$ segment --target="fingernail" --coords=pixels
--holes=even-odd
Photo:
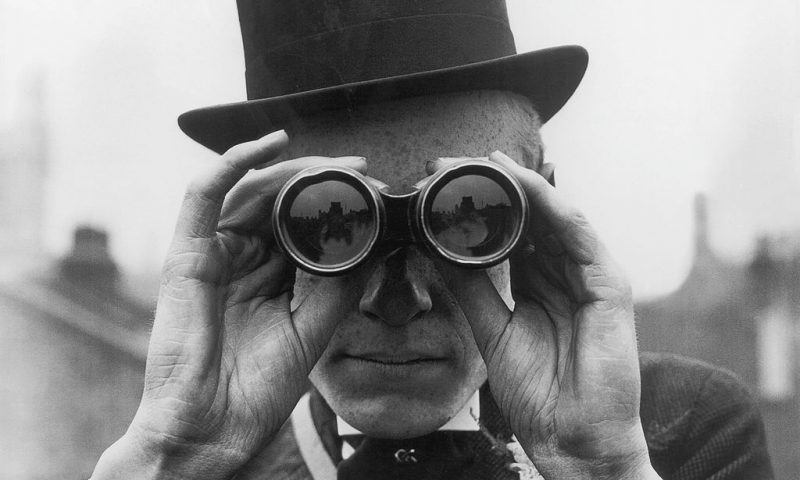
[[[346,156],[342,157],[338,157],[337,159],[346,165],[352,168],[358,169],[365,168],[366,164],[366,158],[362,156]]]
[[[281,130],[274,131],[270,133],[263,136],[262,139],[272,139],[282,137],[287,137],[288,139],[288,135],[284,129],[279,129]]]
[[[343,156],[336,159],[348,167],[356,170],[363,174],[366,174],[367,168],[366,158],[362,156]]]
[[[281,130],[274,131],[260,137],[256,142],[262,143],[260,142],[271,143],[288,144],[289,137],[285,130],[281,129]]]
[[[427,175],[432,175],[439,169],[443,162],[443,159],[437,158],[438,159],[426,160],[425,165],[425,171]]]
[[[512,159],[508,156],[499,150],[496,150],[490,154],[489,158],[497,162],[501,162],[509,165],[518,166],[517,162]]]
[[[267,145],[260,145],[261,148],[265,147],[270,150],[277,149],[280,151],[284,149],[288,143],[289,138],[285,130],[281,129],[267,134],[254,141],[258,143],[264,142]],[[252,167],[250,168],[254,170],[261,170],[277,162],[275,157],[270,160]],[[271,146],[270,143],[274,143]]]
[[[369,177],[367,177],[367,181],[373,185],[379,190],[389,190],[389,185],[379,180]]]

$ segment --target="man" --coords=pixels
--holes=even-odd
[[[191,137],[224,154],[218,167],[194,180],[187,193],[164,270],[140,408],[127,433],[104,453],[92,478],[260,478],[281,479],[444,478],[651,479],[660,478],[771,478],[761,423],[745,391],[727,375],[695,362],[637,354],[630,287],[587,221],[553,190],[553,167],[544,163],[539,129],[571,96],[586,67],[586,54],[580,47],[564,47],[515,56],[503,2],[482,0],[384,1],[240,0],[239,11],[245,45],[249,102],[191,111],[180,122]],[[484,270],[465,270],[434,257],[421,244],[380,245],[364,265],[342,276],[320,277],[297,271],[274,242],[270,215],[278,191],[294,174],[309,166],[346,166],[373,177],[398,193],[454,161],[452,157],[481,157],[508,170],[519,182],[531,208],[529,234],[509,262]]]

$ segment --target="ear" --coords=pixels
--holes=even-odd
[[[551,185],[555,187],[555,165],[552,163],[543,163],[538,170],[538,173],[548,181]]]

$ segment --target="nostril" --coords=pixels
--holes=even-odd
[[[367,282],[366,287],[359,303],[360,312],[368,318],[381,321],[392,326],[400,326],[417,318],[422,314],[431,310],[432,302],[427,287],[427,278],[423,270],[416,268],[409,268],[409,262],[413,262],[414,257],[410,258],[406,249],[400,249],[389,256],[373,273]]]
[[[361,312],[368,318],[381,321],[392,326],[398,326],[409,322],[431,310],[432,303],[426,289],[416,288],[408,282],[395,282],[391,284],[384,284],[373,290],[374,294],[363,297],[361,304]]]
[[[380,321],[380,316],[367,309],[361,308],[361,313],[370,320],[376,321]]]

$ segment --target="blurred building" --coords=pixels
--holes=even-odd
[[[107,234],[101,230],[86,226],[75,229],[73,249],[62,258],[54,260],[44,257],[42,247],[43,196],[48,158],[42,83],[37,80],[28,86],[27,99],[22,112],[13,124],[0,131],[0,319],[0,426],[0,479],[88,479],[100,453],[124,433],[140,400],[149,327],[152,316],[152,298],[136,296],[135,292],[152,291],[120,271],[109,254]]]
[[[29,479],[50,478],[87,479],[101,453],[123,433],[133,417],[141,395],[148,334],[152,316],[152,307],[126,294],[126,280],[108,255],[105,233],[82,226],[76,231],[73,249],[67,256],[44,269],[33,269],[0,281],[0,364],[4,368],[0,409],[0,478]]]
[[[637,322],[641,350],[672,352],[701,359],[732,371],[748,385],[759,400],[766,425],[769,445],[778,479],[800,479],[800,392],[798,388],[800,370],[797,357],[800,327],[800,235],[759,239],[751,259],[742,263],[734,263],[720,258],[714,251],[709,241],[707,199],[698,195],[695,204],[695,259],[689,274],[681,286],[669,296],[637,305]]]

